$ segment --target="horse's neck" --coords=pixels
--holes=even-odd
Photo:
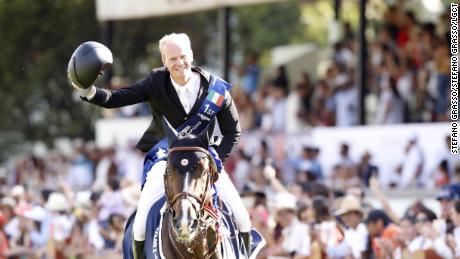
[[[169,223],[170,218],[170,214],[168,212],[163,220],[163,229],[161,234],[163,242],[163,253],[166,258],[189,259],[222,259],[220,251],[220,243],[217,239],[217,231],[214,224],[210,226],[205,230],[206,234],[202,235],[196,242],[193,242],[193,247],[192,252],[185,246],[174,239],[173,229]]]

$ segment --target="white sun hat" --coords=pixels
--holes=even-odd
[[[11,190],[11,196],[14,197],[20,196],[24,194],[25,193],[25,189],[24,186],[20,185],[15,185]]]
[[[65,211],[70,209],[70,206],[68,201],[64,194],[58,192],[55,192],[51,193],[45,205],[45,209],[56,212],[59,211]]]
[[[297,197],[292,194],[288,192],[281,192],[276,194],[274,202],[274,209],[277,210],[281,210],[285,209],[292,210],[296,210],[297,208]]]

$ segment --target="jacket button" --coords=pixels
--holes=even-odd
[[[187,117],[184,117],[184,121],[188,120],[187,119]]]

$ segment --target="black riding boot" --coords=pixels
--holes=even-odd
[[[133,239],[132,249],[133,257],[135,259],[143,259],[147,258],[144,256],[144,245],[145,241],[137,241]]]
[[[251,236],[250,232],[240,232],[240,234],[243,240],[243,243],[245,247],[247,258],[250,258],[251,254]]]

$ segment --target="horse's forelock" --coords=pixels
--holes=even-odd
[[[191,152],[189,151],[178,151],[180,152],[176,152],[172,153],[168,159],[168,162],[172,168],[176,170],[180,173],[183,173],[188,172],[194,170],[202,158],[206,156],[206,154],[202,152],[196,151]]]

